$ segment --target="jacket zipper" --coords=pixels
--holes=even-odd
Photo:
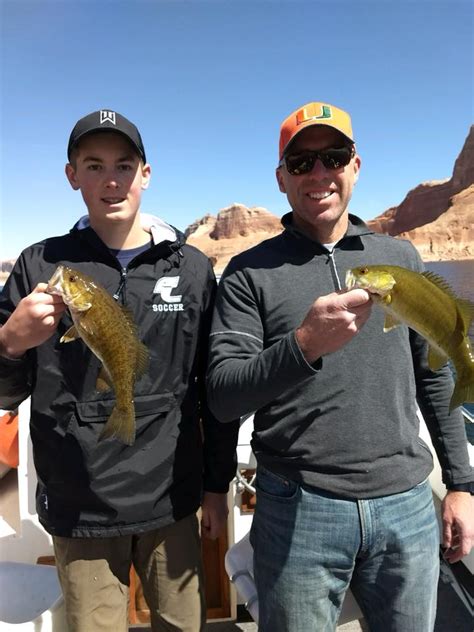
[[[332,250],[328,252],[328,260],[330,264],[334,283],[336,287],[337,290],[341,290],[342,286],[340,280],[336,266],[334,255],[335,248],[332,249]]]
[[[127,269],[122,267],[121,272],[121,276],[119,285],[116,291],[113,296],[113,297],[117,302],[121,296],[122,304],[126,304],[126,297],[125,295],[126,289]]]

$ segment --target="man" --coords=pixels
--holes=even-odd
[[[64,596],[69,632],[115,632],[128,629],[128,587],[131,562],[140,576],[154,632],[196,632],[203,628],[206,616],[197,511],[202,499],[202,531],[207,537],[216,538],[226,522],[228,485],[235,472],[235,445],[239,422],[226,427],[215,422],[207,407],[204,385],[208,335],[216,284],[210,262],[199,250],[185,244],[181,233],[158,218],[140,213],[141,196],[149,183],[151,171],[137,126],[115,111],[101,110],[79,120],[70,134],[66,175],[73,189],[80,190],[88,212],[67,235],[46,239],[26,249],[19,257],[0,298],[0,406],[10,409],[31,395],[31,434],[38,477],[37,510],[41,523],[53,537],[56,563]],[[47,282],[60,263],[90,275],[128,309],[150,354],[149,367],[134,387],[136,438],[131,446],[115,438],[100,441],[100,435],[116,402],[113,393],[99,394],[95,387],[101,364],[81,340],[62,344],[60,338],[73,324],[61,297],[48,292]]]
[[[259,629],[263,632],[318,632],[335,629],[346,589],[350,584],[372,632],[429,632],[434,626],[439,565],[439,536],[428,477],[433,465],[430,451],[420,438],[416,405],[417,401],[431,432],[449,492],[443,504],[443,539],[448,561],[457,561],[470,550],[473,535],[471,487],[473,478],[466,447],[466,437],[460,412],[447,413],[453,383],[447,366],[434,374],[427,366],[425,340],[405,326],[384,334],[382,310],[373,309],[369,294],[360,289],[342,289],[347,269],[371,263],[395,264],[422,271],[422,262],[414,247],[408,242],[373,233],[360,219],[348,213],[348,204],[362,164],[354,143],[351,120],[347,113],[327,103],[309,103],[293,112],[281,125],[277,179],[280,190],[286,194],[292,211],[283,217],[284,232],[233,258],[220,281],[211,334],[208,380],[209,405],[223,423],[254,410],[253,450],[257,459],[257,504],[251,532],[259,607]]]

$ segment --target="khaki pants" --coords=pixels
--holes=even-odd
[[[53,538],[58,574],[65,600],[69,632],[120,632],[128,630],[129,573],[132,561],[140,578],[145,598],[151,614],[151,624],[153,632],[201,632],[205,621],[205,605],[200,542],[197,516],[191,515],[177,523],[139,535],[104,538]]]

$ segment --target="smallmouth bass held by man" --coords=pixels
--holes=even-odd
[[[474,313],[474,305],[468,301],[457,297],[444,279],[430,272],[419,273],[399,266],[383,265],[359,266],[348,271],[346,277],[346,285],[349,289],[362,288],[370,293],[374,301],[382,307],[386,313],[384,331],[386,332],[403,323],[423,336],[429,342],[428,363],[431,370],[437,370],[450,359],[456,371],[456,382],[450,405],[450,411],[461,404],[474,401],[474,355],[469,338],[468,332]]]
[[[59,294],[68,307],[74,324],[61,338],[60,342],[70,342],[80,337],[102,363],[96,386],[98,391],[115,390],[116,404],[98,440],[114,436],[125,444],[132,445],[135,439],[135,413],[133,395],[134,385],[137,379],[145,372],[148,365],[149,355],[147,347],[138,339],[136,326],[130,314],[118,304],[108,292],[93,279],[84,273],[63,265],[59,265],[48,283],[47,292],[55,294]]]

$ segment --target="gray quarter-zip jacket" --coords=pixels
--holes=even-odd
[[[416,250],[409,242],[374,233],[357,217],[350,215],[348,231],[331,253],[322,245],[307,238],[293,227],[290,213],[283,218],[284,232],[233,258],[224,273],[219,286],[211,332],[208,377],[208,403],[215,416],[224,423],[255,410],[252,448],[259,462],[271,470],[297,481],[350,498],[370,498],[404,491],[424,480],[433,468],[430,449],[419,437],[418,404],[425,419],[442,467],[444,482],[448,485],[472,481],[463,419],[459,410],[448,412],[453,383],[449,366],[432,373],[427,364],[427,343],[405,325],[383,334],[384,314],[376,306],[361,332],[339,351],[325,356],[312,365],[306,361],[296,341],[295,331],[317,298],[343,288],[348,268],[366,264],[394,264],[421,271],[423,264]]]

